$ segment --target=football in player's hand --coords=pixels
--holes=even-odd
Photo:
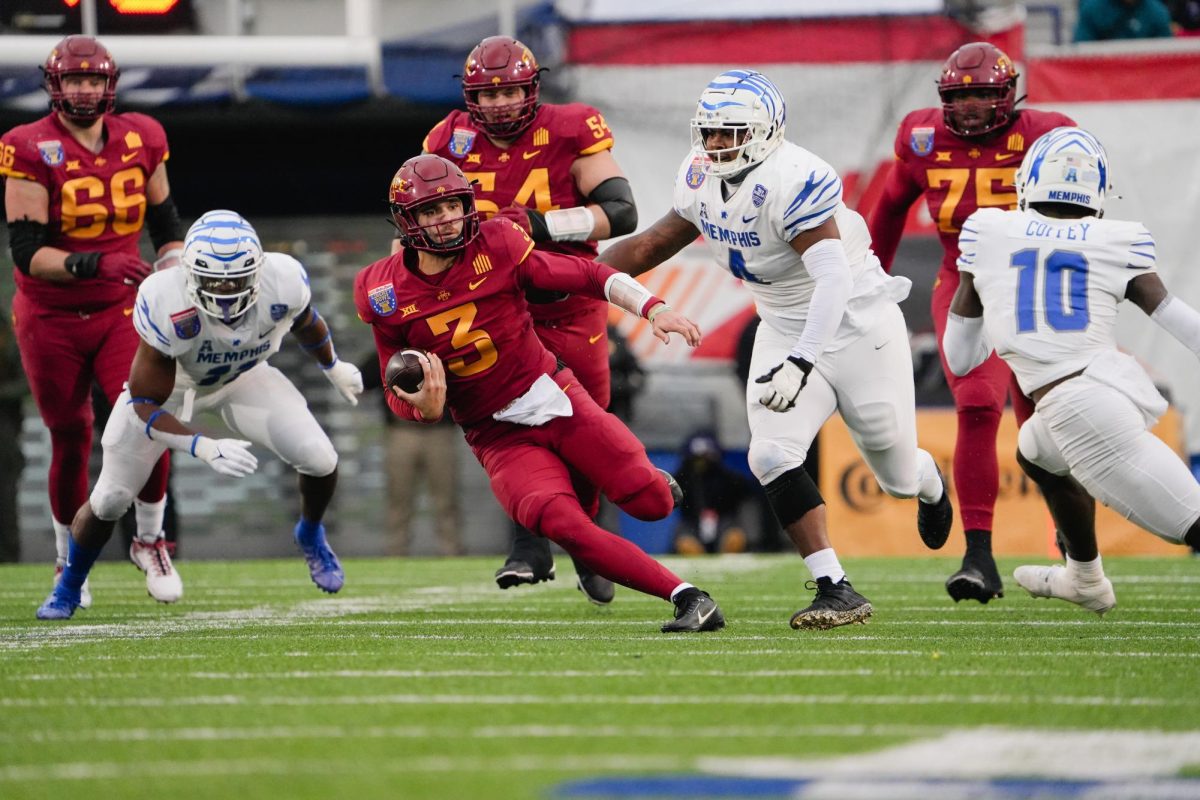
[[[421,351],[413,349],[402,349],[394,354],[389,360],[385,369],[385,379],[387,388],[397,387],[403,391],[410,394],[420,391],[424,380],[424,373],[422,365],[425,356]]]

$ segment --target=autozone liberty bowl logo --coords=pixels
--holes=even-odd
[[[845,505],[856,513],[871,514],[882,510],[883,504],[891,499],[883,490],[866,463],[859,459],[843,468],[838,479],[838,490]],[[1035,493],[1034,485],[1020,469],[1001,464],[998,498],[1024,498]],[[938,464],[953,491],[951,460],[947,458],[939,460]],[[908,502],[897,498],[896,502]]]

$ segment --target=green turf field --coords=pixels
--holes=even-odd
[[[919,788],[924,779],[988,780],[1027,776],[1145,775],[1193,779],[1141,784],[1123,796],[1151,796],[1164,785],[1200,797],[1200,560],[1109,558],[1105,566],[1116,587],[1119,607],[1103,619],[1062,602],[1030,599],[1007,578],[1008,597],[987,606],[951,603],[941,586],[956,564],[948,558],[849,560],[850,577],[877,608],[872,623],[824,632],[792,632],[786,620],[812,596],[801,587],[806,570],[794,555],[666,560],[681,575],[713,593],[730,623],[721,633],[667,637],[657,632],[671,606],[622,588],[613,606],[601,610],[584,602],[565,557],[556,583],[500,592],[490,580],[498,559],[346,561],[346,590],[328,598],[311,586],[302,560],[178,564],[187,592],[177,606],[159,606],[146,596],[141,575],[131,565],[103,561],[92,575],[95,606],[66,623],[39,623],[32,615],[49,588],[49,565],[0,566],[0,798],[444,798],[901,796],[908,780],[914,797],[949,796]],[[895,791],[820,794],[813,776],[833,782],[875,780]],[[1002,560],[1006,577],[1020,560]]]

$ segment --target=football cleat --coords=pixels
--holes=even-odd
[[[993,556],[989,551],[981,554],[969,552],[964,556],[961,569],[946,581],[946,589],[951,598],[956,602],[966,599],[973,599],[985,604],[994,599],[1003,597],[1003,586]]]
[[[1014,572],[1014,579],[1033,597],[1062,599],[1102,615],[1113,609],[1116,605],[1115,593],[1111,582],[1106,576],[1096,583],[1084,584],[1075,579],[1065,566],[1056,565],[1052,566],[1020,566]]]
[[[183,585],[180,577],[174,569],[164,539],[160,538],[152,545],[146,545],[135,537],[131,543],[129,553],[130,559],[146,576],[147,593],[160,603],[174,603],[183,596]]]
[[[828,577],[822,577],[814,581],[806,581],[805,588],[816,591],[816,596],[809,606],[796,612],[790,619],[790,626],[794,629],[828,629],[848,624],[859,623],[864,624],[873,613],[873,607],[867,599],[856,592],[848,580],[844,577],[836,584]]]
[[[556,567],[552,562],[547,572],[536,572],[527,562],[519,560],[508,560],[504,566],[495,573],[495,579],[500,589],[505,589],[524,584],[532,585],[542,582],[555,580],[556,574]]]
[[[934,550],[940,549],[948,539],[953,522],[954,516],[947,483],[940,469],[935,466],[943,487],[943,495],[937,503],[927,503],[918,499],[918,530],[922,540],[927,547]]]
[[[65,588],[57,586],[37,610],[36,617],[40,620],[63,620],[71,618],[76,608],[80,606],[78,597],[71,597]]]
[[[80,595],[80,599],[77,605],[80,608],[87,609],[91,607],[92,603],[92,596],[90,590],[90,578],[84,581],[81,588]],[[63,563],[56,564],[54,575],[54,584],[57,586],[64,569]]]
[[[612,581],[596,573],[580,562],[573,561],[577,575],[577,587],[585,596],[589,602],[599,606],[605,606],[611,603],[615,596],[615,587]]]
[[[299,522],[294,532],[294,538],[303,554],[310,572],[311,578],[315,585],[323,591],[331,594],[339,591],[344,586],[344,572],[339,560],[327,543],[323,525],[319,526],[319,531],[313,542],[307,545],[299,539]]]
[[[703,632],[719,630],[725,627],[725,619],[718,606],[707,593],[692,587],[679,592],[673,602],[675,607],[674,619],[662,625],[660,630],[664,633],[685,632]]]
[[[660,468],[658,470],[667,482],[672,496],[674,506],[677,507],[683,503],[684,495],[682,488],[672,474]]]

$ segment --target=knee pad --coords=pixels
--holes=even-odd
[[[567,548],[573,541],[574,533],[592,523],[586,516],[576,500],[563,494],[537,494],[520,499],[516,509],[517,522],[523,525],[531,531],[541,535]]]
[[[1052,440],[1044,419],[1035,412],[1020,428],[1018,436],[1018,450],[1028,461],[1054,475],[1061,476],[1069,473],[1069,467],[1061,452]]]
[[[966,413],[993,412],[998,416],[1002,413],[1007,392],[1007,386],[996,387],[983,380],[966,380],[957,385],[953,393],[956,410],[960,413]]]
[[[781,526],[785,527],[800,519],[812,509],[825,503],[816,485],[803,467],[798,467],[790,470],[765,486],[769,502]]]
[[[96,517],[107,522],[114,522],[122,517],[133,502],[135,492],[131,489],[118,485],[102,475],[90,495],[89,502]]]
[[[330,475],[336,470],[338,463],[338,455],[332,444],[326,436],[303,444],[299,448],[299,461],[295,466],[297,472],[315,477],[324,477]]]
[[[808,452],[797,449],[787,450],[774,440],[756,439],[751,441],[747,456],[749,468],[763,487],[773,482],[789,471],[802,467]]]

